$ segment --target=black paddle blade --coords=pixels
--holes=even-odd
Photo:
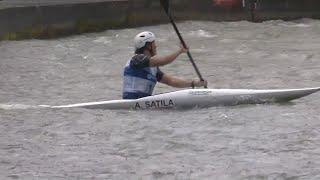
[[[160,3],[164,9],[167,14],[169,14],[169,0],[160,0]]]

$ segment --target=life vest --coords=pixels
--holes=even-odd
[[[135,99],[152,95],[153,90],[157,82],[157,74],[159,70],[158,67],[133,68],[130,64],[131,60],[129,60],[124,69],[123,86],[123,99]]]

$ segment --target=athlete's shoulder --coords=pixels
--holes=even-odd
[[[145,59],[149,59],[147,55],[143,54],[135,54],[132,58],[132,60],[137,61],[143,61]]]
[[[137,54],[133,56],[130,62],[130,66],[134,68],[142,68],[149,67],[150,59],[149,57],[143,54]]]

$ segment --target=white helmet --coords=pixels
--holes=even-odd
[[[151,42],[155,41],[156,37],[155,36],[152,32],[147,31],[143,31],[145,32],[142,32],[135,36],[134,40],[134,44],[136,49],[139,49],[145,46],[147,42]]]

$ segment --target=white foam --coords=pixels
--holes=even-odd
[[[200,29],[200,30],[195,31],[191,31],[191,33],[189,34],[194,35],[198,37],[203,37],[212,38],[217,37],[219,36],[209,33],[211,32],[205,31]]]
[[[107,44],[111,44],[111,40],[107,37],[99,37],[99,38],[93,41],[93,42],[98,43]]]
[[[287,27],[295,27],[306,28],[311,27],[311,25],[302,23],[296,24],[288,24],[282,23],[279,25]]]
[[[31,109],[40,108],[40,106],[31,105],[17,104],[0,104],[0,109],[7,110],[16,110]]]

